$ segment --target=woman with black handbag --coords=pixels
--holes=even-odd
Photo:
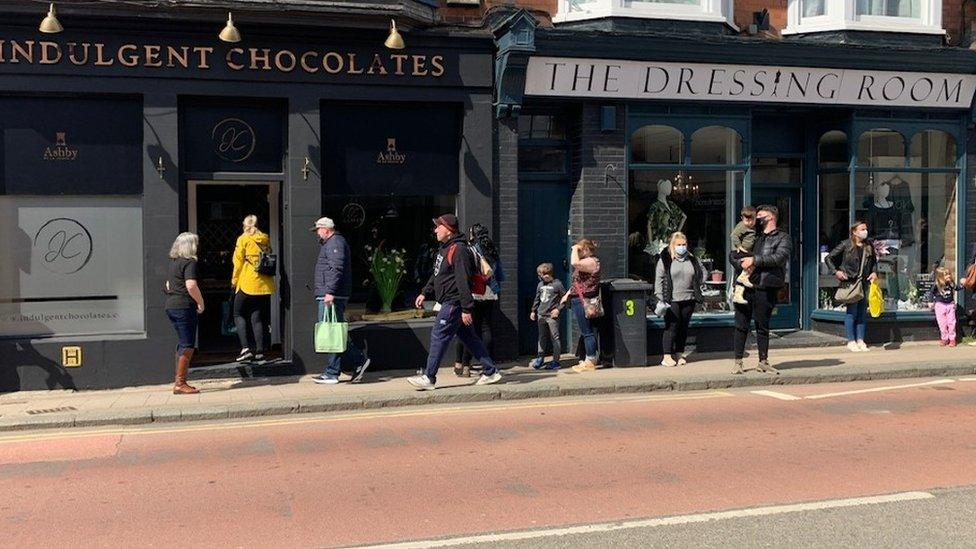
[[[276,257],[272,253],[269,236],[258,229],[257,224],[258,220],[255,215],[249,215],[243,221],[243,231],[237,240],[233,256],[233,273],[231,282],[235,292],[233,311],[237,334],[242,348],[236,362],[252,360],[260,361],[264,360],[266,329],[267,323],[265,318],[270,310],[270,296],[275,292],[275,283]],[[249,321],[253,332],[253,352],[248,335],[248,327]]]
[[[850,238],[836,247],[825,257],[825,263],[840,282],[835,294],[835,301],[846,306],[845,329],[849,350],[853,352],[864,352],[869,350],[864,341],[866,329],[868,285],[878,278],[876,268],[877,264],[873,243],[867,239],[869,226],[863,221],[856,221],[850,227]]]

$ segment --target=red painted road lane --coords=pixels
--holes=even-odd
[[[0,546],[300,547],[336,546],[595,522],[976,484],[976,383],[954,383],[947,390],[928,387],[821,400],[781,401],[737,391],[736,396],[690,400],[535,402],[465,411],[431,409],[422,415],[403,410],[367,418],[325,418],[316,421],[156,432],[0,442]],[[822,393],[870,386],[865,384],[819,386]]]

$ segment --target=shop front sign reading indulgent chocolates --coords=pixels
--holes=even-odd
[[[20,38],[0,33],[0,71],[30,71],[45,70],[57,72],[87,70],[93,73],[138,75],[163,74],[206,78],[239,74],[247,76],[261,74],[307,78],[368,80],[407,79],[436,83],[445,78],[457,78],[458,55],[420,49],[408,51],[390,51],[379,48],[366,49],[301,46],[249,47],[218,44],[208,45],[166,42],[140,43],[134,40],[117,42],[90,40]]]

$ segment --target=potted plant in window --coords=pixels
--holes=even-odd
[[[370,270],[370,274],[380,299],[381,305],[380,314],[386,314],[392,312],[392,303],[398,292],[400,283],[406,271],[406,253],[404,249],[388,249],[381,245],[374,248],[368,244],[365,248]]]

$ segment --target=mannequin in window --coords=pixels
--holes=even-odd
[[[866,220],[872,231],[871,238],[886,251],[878,258],[879,264],[878,271],[884,275],[888,291],[888,306],[895,308],[900,297],[900,290],[898,266],[899,266],[898,255],[904,244],[903,219],[906,214],[900,209],[896,207],[893,201],[889,200],[890,186],[887,182],[883,182],[873,187],[873,198],[868,205]],[[912,240],[910,230],[907,239]]]
[[[647,246],[645,250],[652,255],[658,255],[667,246],[671,235],[675,232],[681,231],[687,219],[686,214],[669,198],[673,190],[672,181],[665,179],[660,179],[657,183],[657,198],[650,206],[647,216]]]

